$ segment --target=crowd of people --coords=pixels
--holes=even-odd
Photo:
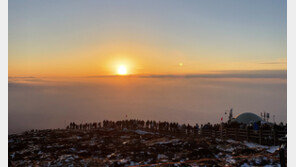
[[[133,119],[128,120],[114,121],[104,120],[103,122],[85,123],[76,124],[75,122],[71,122],[67,127],[67,129],[71,129],[88,130],[104,128],[123,129],[138,130],[136,129],[144,130],[164,132],[179,133],[179,132],[189,134],[198,134],[200,130],[219,130],[223,127],[224,128],[236,128],[254,130],[264,129],[265,130],[273,129],[278,130],[286,130],[287,126],[282,123],[278,124],[256,122],[249,124],[245,124],[234,122],[228,122],[217,124],[210,124],[210,123],[198,125],[193,126],[188,124],[181,124],[174,122],[158,121],[154,121],[146,120],[148,121]]]
[[[153,131],[157,131],[176,132],[194,133],[198,133],[199,127],[198,123],[194,126],[192,126],[188,124],[181,124],[174,122],[165,122],[167,121],[160,122],[147,120],[147,121],[131,119],[132,120],[128,120],[114,121],[105,120],[102,122],[86,123],[76,124],[75,122],[71,122],[69,126],[67,126],[67,129],[72,129],[89,130],[101,128],[125,129],[137,130],[138,129]]]

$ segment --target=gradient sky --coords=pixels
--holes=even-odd
[[[286,0],[206,0],[187,0],[183,1],[177,0],[151,0],[147,1],[131,0],[100,1],[94,0],[52,0],[48,1],[32,0],[9,0],[9,76],[74,76],[107,75],[115,74],[116,68],[120,63],[126,65],[130,74],[171,74],[206,73],[213,71],[234,70],[286,70]],[[178,66],[181,61],[184,65],[182,67]]]

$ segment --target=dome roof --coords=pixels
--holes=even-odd
[[[245,113],[239,114],[239,115],[235,117],[234,121],[241,123],[249,124],[249,123],[261,121],[263,120],[257,115],[253,113],[247,112]]]

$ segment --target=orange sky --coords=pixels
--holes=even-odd
[[[16,1],[9,2],[9,76],[78,76],[101,75],[115,75],[119,65],[125,65],[129,74],[189,74],[210,73],[214,71],[233,70],[287,70],[286,55],[286,3],[273,1],[262,1],[255,3],[233,1],[227,5],[219,2],[213,3],[201,1],[185,2],[174,1],[168,4],[164,2],[160,3],[156,1],[140,3],[136,1],[130,0],[126,3],[103,1],[96,2],[92,1],[78,2],[65,1],[39,2],[32,1],[28,2]],[[164,7],[168,8],[164,14],[163,10]],[[183,62],[183,66],[178,65]]]
[[[163,51],[157,48],[141,46],[141,45],[126,46],[122,45],[93,48],[87,48],[79,50],[74,49],[73,51],[62,52],[54,53],[59,56],[50,56],[48,52],[48,56],[37,56],[31,59],[27,58],[15,59],[13,57],[9,57],[9,76],[81,76],[104,75],[116,75],[118,66],[123,65],[127,67],[128,74],[190,74],[211,73],[216,71],[231,70],[286,70],[286,59],[278,59],[275,61],[267,61],[267,62],[256,60],[232,60],[228,58],[219,57],[203,56],[196,58],[188,58],[180,51],[169,50],[167,51]],[[206,55],[211,54],[210,50],[209,52],[199,53]],[[182,66],[178,65],[182,62]]]

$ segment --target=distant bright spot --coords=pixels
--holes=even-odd
[[[120,75],[126,75],[127,73],[127,69],[124,65],[120,65],[117,70],[117,74]]]
[[[183,65],[182,61],[181,63],[180,61],[179,66],[182,67]]]

